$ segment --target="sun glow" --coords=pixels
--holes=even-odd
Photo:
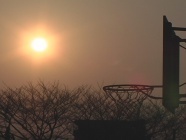
[[[37,37],[39,38],[35,38],[31,43],[31,47],[32,47],[34,51],[38,52],[42,52],[46,50],[48,45],[48,44],[45,38]]]
[[[61,48],[59,48],[59,44],[61,43],[61,35],[58,34],[51,29],[44,26],[37,26],[39,27],[27,28],[26,28],[20,32],[20,43],[19,54],[26,58],[25,60],[28,60],[34,63],[35,64],[45,64],[45,62],[48,64],[50,62],[57,59],[59,57],[58,52],[62,53],[63,53],[63,51],[61,52]]]

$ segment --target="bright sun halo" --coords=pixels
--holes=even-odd
[[[47,41],[45,40],[47,39],[41,38],[35,38],[31,43],[31,47],[32,47],[34,51],[38,52],[42,52],[46,50],[48,45]]]

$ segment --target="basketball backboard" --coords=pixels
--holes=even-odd
[[[179,45],[180,39],[175,33],[172,26],[172,23],[167,20],[166,16],[164,16],[163,19],[163,105],[170,111],[174,113],[175,109],[179,106],[179,65],[180,49],[179,51],[180,46]]]

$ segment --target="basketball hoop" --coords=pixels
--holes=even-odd
[[[122,99],[126,98],[126,99],[130,97],[130,99],[132,98],[134,100],[139,100],[137,101],[141,100],[141,101],[147,98],[148,97],[154,99],[162,99],[162,97],[159,97],[151,96],[151,94],[154,88],[162,88],[162,86],[156,85],[146,85],[130,84],[126,84],[122,85],[111,85],[105,86],[104,85],[103,90],[107,93],[113,98]]]
[[[156,97],[151,95],[151,94],[155,87],[156,88],[162,88],[162,86],[146,85],[129,84],[126,84],[122,85],[112,85],[104,86],[103,89],[118,106],[119,107],[124,108],[125,112],[124,113],[126,117],[125,119],[131,118],[135,116],[138,118],[140,113],[140,109],[145,99],[162,99],[162,97]]]

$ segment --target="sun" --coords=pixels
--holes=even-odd
[[[31,43],[31,46],[34,51],[39,52],[43,52],[47,49],[48,43],[46,39],[41,37],[36,37],[38,38],[33,39]]]

